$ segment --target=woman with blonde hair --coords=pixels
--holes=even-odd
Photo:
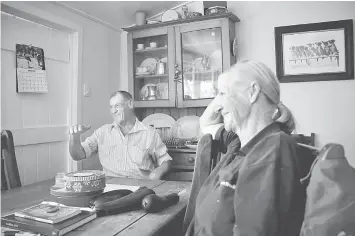
[[[208,235],[219,236],[238,235],[253,236],[262,235],[279,236],[298,235],[303,220],[304,202],[304,193],[299,181],[299,166],[296,156],[296,143],[290,135],[295,127],[293,116],[287,107],[280,102],[280,85],[275,75],[265,64],[255,61],[243,61],[237,63],[219,77],[218,84],[219,94],[206,109],[200,120],[201,130],[224,123],[224,125],[218,129],[216,137],[220,137],[219,143],[221,150],[228,148],[228,143],[223,143],[224,137],[229,132],[233,132],[238,135],[241,146],[240,150],[227,153],[217,165],[201,188],[197,197],[193,218],[189,224],[186,235]]]

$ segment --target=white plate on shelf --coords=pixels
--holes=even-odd
[[[174,137],[181,139],[197,139],[201,136],[199,122],[200,117],[196,116],[184,116],[177,120],[174,127],[173,128],[173,133]]]
[[[149,75],[152,73],[150,72],[140,72],[138,73],[137,71],[136,75],[139,76],[145,75]]]
[[[158,63],[157,59],[153,58],[148,58],[146,59],[142,62],[140,66],[141,68],[143,67],[148,68],[148,71],[152,74],[154,74],[156,70],[156,64]]]
[[[170,9],[166,11],[162,14],[161,19],[161,21],[164,22],[173,20],[177,20],[181,18],[180,14],[177,11]]]
[[[166,114],[162,113],[157,113],[150,115],[149,115],[141,122],[147,126],[154,125],[155,128],[169,127],[172,128],[176,122],[174,118]]]
[[[166,114],[162,113],[157,113],[150,115],[143,119],[142,123],[149,127],[150,126],[155,126],[153,127],[160,131],[160,134],[163,141],[172,137],[172,129],[174,126],[176,122],[174,118]]]
[[[202,66],[202,62],[203,58],[198,58],[194,60],[193,63],[193,69],[196,71],[203,71],[204,69],[203,64]]]

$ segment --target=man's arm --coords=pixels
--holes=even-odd
[[[155,180],[163,179],[166,175],[167,174],[171,171],[172,167],[171,161],[170,160],[166,160],[168,161],[165,161],[158,167],[153,171],[149,174],[150,179]]]
[[[84,148],[81,145],[80,135],[70,135],[69,149],[70,153],[71,156],[73,160],[78,161],[84,159],[85,159],[86,155]]]
[[[171,171],[172,167],[171,161],[172,159],[168,153],[167,154],[167,149],[165,144],[162,141],[159,135],[155,130],[154,133],[150,150],[150,154],[154,161],[158,166],[155,170],[154,170],[149,174],[150,179],[161,179],[167,174]]]
[[[69,147],[69,151],[73,159],[73,160],[78,161],[86,158],[88,152],[90,151],[90,155],[92,151],[91,147],[95,147],[95,143],[97,148],[97,140],[95,134],[95,133],[85,141],[85,143],[87,147],[86,149],[90,149],[91,150],[86,151],[81,142],[81,134],[85,132],[91,128],[90,126],[77,125],[72,127],[71,127],[69,131],[70,135]]]

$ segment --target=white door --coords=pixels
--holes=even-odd
[[[1,19],[1,129],[7,129],[13,132],[16,154],[22,186],[54,177],[57,172],[67,172],[70,165],[68,155],[68,126],[71,115],[71,81],[70,34],[49,28],[2,12]],[[44,94],[28,93],[16,93],[16,63],[15,50],[16,44],[25,44],[43,48],[44,53],[49,92]]]

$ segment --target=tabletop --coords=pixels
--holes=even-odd
[[[166,195],[170,193],[179,192],[184,189],[188,190],[180,196],[180,200],[177,204],[166,209],[158,213],[147,213],[142,210],[133,211],[110,216],[99,217],[92,221],[66,234],[66,236],[100,235],[100,236],[125,235],[154,235],[171,222],[180,214],[185,210],[190,192],[191,182],[168,181],[162,180],[144,180],[121,178],[115,178],[107,177],[106,183],[111,184],[115,184],[137,186],[145,186],[154,190],[159,195]],[[50,198],[50,187],[54,185],[54,179],[50,179],[45,181],[2,192],[1,195],[1,211],[2,215],[8,214],[13,212],[39,203]]]

